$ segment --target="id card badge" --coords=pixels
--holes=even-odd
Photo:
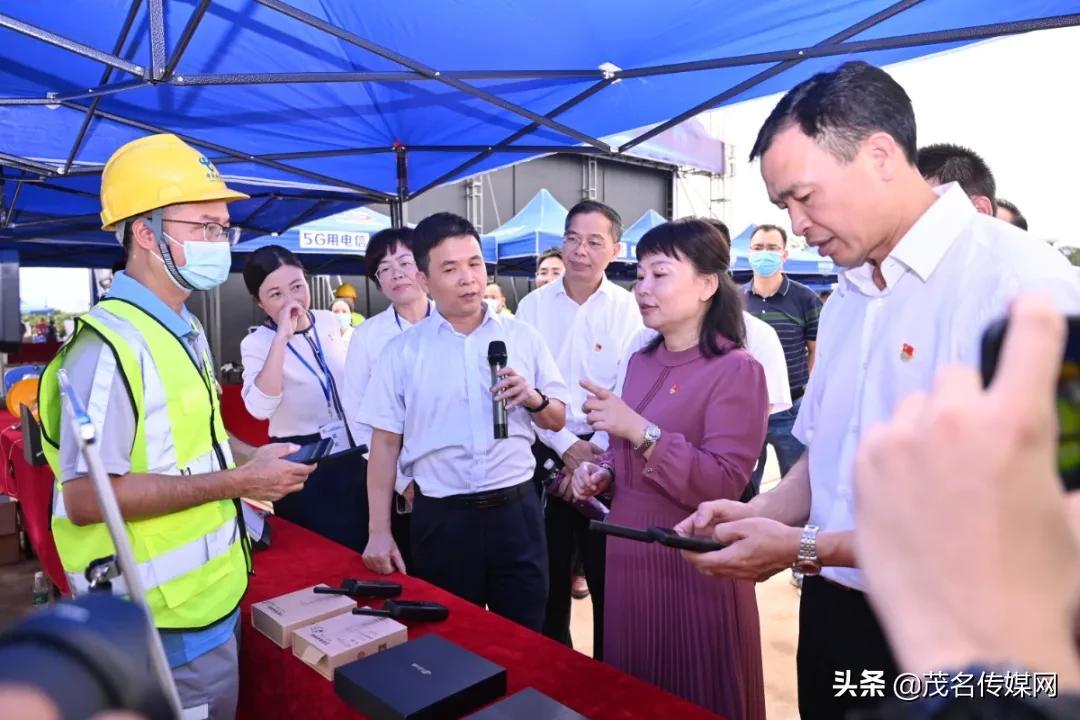
[[[335,454],[350,449],[350,443],[344,420],[338,420],[329,422],[320,427],[319,431],[320,437],[332,439],[334,443],[332,453]]]

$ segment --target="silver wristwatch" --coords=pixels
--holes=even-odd
[[[661,429],[656,425],[651,423],[645,426],[641,442],[633,447],[636,452],[643,453],[658,442],[661,436]]]
[[[807,524],[804,528],[801,536],[799,550],[793,569],[805,575],[816,575],[820,574],[822,567],[818,556],[816,543],[819,526]]]

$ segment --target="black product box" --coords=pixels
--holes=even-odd
[[[587,720],[586,717],[532,688],[527,688],[476,713],[469,716],[468,720]]]
[[[506,670],[475,654],[433,633],[337,668],[334,677],[335,692],[347,703],[373,720],[439,720],[461,717],[495,700],[506,692]]]

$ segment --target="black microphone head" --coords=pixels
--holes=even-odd
[[[505,366],[508,360],[507,349],[504,341],[494,340],[489,343],[487,354],[487,359],[489,364],[493,365],[497,364]]]

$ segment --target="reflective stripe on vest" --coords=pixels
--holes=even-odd
[[[182,476],[209,472],[233,466],[207,356],[200,371],[182,342],[156,320],[134,305],[119,300],[105,300],[80,319],[75,335],[91,331],[103,341],[87,404],[88,415],[102,433],[113,382],[125,382],[135,416],[135,435],[131,451],[130,473]],[[216,623],[234,610],[247,586],[247,562],[233,500],[218,500],[168,515],[125,522],[157,627],[171,629],[197,628]],[[91,562],[115,552],[105,525],[75,526],[68,517],[59,481],[54,492],[53,532],[64,568],[75,593],[87,589],[84,571]],[[58,439],[61,433],[72,430],[63,426],[56,372],[62,365],[72,339],[43,373],[39,400],[45,453],[59,479]],[[120,577],[113,581],[113,593],[123,595],[128,590]]]

